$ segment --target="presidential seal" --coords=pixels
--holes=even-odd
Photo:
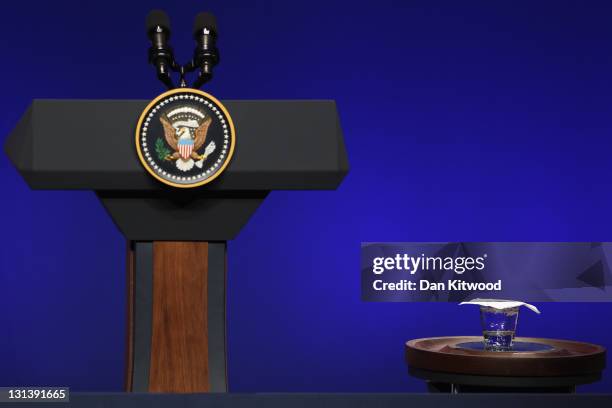
[[[145,109],[141,115],[136,128],[136,147],[139,158],[146,170],[159,181],[172,186],[182,188],[196,187],[209,183],[220,175],[228,165],[233,154],[235,142],[235,131],[231,117],[223,105],[211,95],[199,90],[187,88],[178,88],[166,92],[154,99]]]

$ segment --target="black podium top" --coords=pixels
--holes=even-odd
[[[32,189],[163,190],[168,188],[151,177],[142,166],[136,154],[134,133],[138,117],[150,101],[140,100],[35,100],[31,105],[7,140],[5,148],[7,154]],[[203,188],[207,190],[223,190],[336,189],[348,170],[348,161],[334,101],[284,101],[223,101],[234,121],[237,137],[235,153],[230,165],[219,179]]]

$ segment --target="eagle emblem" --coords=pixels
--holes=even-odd
[[[223,104],[211,95],[197,89],[177,88],[164,92],[149,103],[139,117],[136,127],[135,137],[136,153],[145,170],[157,180],[173,187],[190,188],[205,185],[220,176],[229,164],[234,152],[235,142],[235,130],[231,116]]]
[[[170,111],[160,116],[159,119],[163,126],[165,141],[174,152],[165,155],[164,160],[169,161],[174,161],[177,169],[186,172],[190,170],[195,166],[202,168],[204,162],[210,154],[214,152],[216,148],[214,141],[209,142],[202,153],[198,153],[205,143],[209,127],[212,122],[212,118],[199,110],[192,107],[182,107]]]

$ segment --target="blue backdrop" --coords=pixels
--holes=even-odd
[[[343,1],[185,1],[177,2],[108,0],[104,2],[61,1],[47,2],[16,1],[3,4],[0,135],[5,138],[33,98],[151,98],[163,90],[147,63],[143,16],[153,7],[165,7],[174,22],[173,42],[181,61],[190,57],[193,46],[190,36],[193,14],[206,9],[218,14],[222,61],[208,90],[222,99],[331,98],[338,103],[352,169],[338,192],[273,192],[229,248],[229,378],[231,391],[425,391],[421,382],[408,377],[403,357],[403,343],[413,337],[478,333],[477,311],[450,304],[369,304],[360,302],[359,253],[360,241],[612,241],[612,44],[611,3],[592,1],[509,2],[403,1],[349,2]],[[0,281],[0,385],[69,385],[75,390],[122,390],[125,320],[125,242],[91,192],[31,192],[4,155],[0,155],[1,210]],[[612,304],[548,304],[541,304],[542,316],[523,312],[519,335],[571,338],[612,346]],[[612,369],[601,382],[581,389],[612,392]]]

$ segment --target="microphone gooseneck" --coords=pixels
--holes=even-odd
[[[216,46],[217,34],[217,25],[215,16],[209,13],[204,12],[197,15],[194,20],[193,34],[197,44],[195,49],[192,63],[194,67],[199,68],[198,77],[194,84],[194,88],[198,88],[213,78],[213,67],[219,63],[219,53]]]
[[[155,66],[158,79],[169,89],[176,88],[172,78],[172,72],[177,72],[180,78],[179,87],[187,87],[186,75],[197,70],[197,77],[193,84],[193,88],[199,88],[212,79],[213,75],[213,68],[219,63],[219,52],[216,44],[218,33],[216,19],[213,14],[204,12],[198,14],[194,19],[193,32],[193,37],[196,43],[192,59],[188,64],[180,65],[176,63],[170,43],[171,32],[169,18],[163,10],[153,10],[147,15],[146,22],[147,35],[151,43],[149,50],[149,63]]]
[[[165,12],[161,10],[153,10],[147,15],[146,24],[147,34],[151,42],[151,46],[148,54],[150,63],[156,67],[157,75],[160,81],[164,83],[169,88],[174,88],[174,84],[170,75],[170,71],[176,68],[176,64],[174,60],[173,51],[169,43],[171,34],[169,18]]]

